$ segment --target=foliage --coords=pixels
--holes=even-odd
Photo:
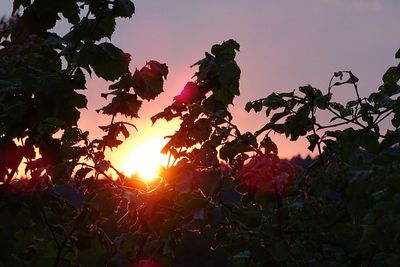
[[[152,100],[162,92],[168,70],[167,65],[152,61],[130,73],[130,56],[108,41],[114,32],[116,17],[130,18],[136,9],[130,0],[99,1],[81,0],[52,1],[40,0],[14,0],[14,20],[0,22],[2,45],[0,52],[0,226],[0,266],[306,266],[399,266],[400,199],[399,158],[389,148],[399,143],[400,110],[399,94],[400,65],[391,67],[383,76],[383,85],[367,98],[361,98],[357,85],[358,79],[351,71],[334,72],[327,93],[308,85],[288,93],[274,93],[265,98],[249,102],[244,109],[258,112],[265,108],[268,121],[262,129],[253,133],[240,131],[233,123],[229,109],[239,92],[240,69],[235,60],[240,45],[231,39],[213,46],[203,59],[192,65],[199,69],[169,106],[151,118],[154,124],[158,119],[181,120],[180,129],[170,137],[162,152],[170,155],[171,161],[156,182],[147,184],[119,173],[105,157],[104,150],[118,147],[135,124],[119,118],[136,118],[144,100]],[[99,128],[106,133],[102,138],[91,140],[89,134],[77,127],[81,109],[86,107],[87,99],[81,92],[86,86],[86,78],[92,74],[112,83],[102,96],[111,102],[97,111],[112,117],[110,123]],[[317,147],[320,156],[308,170],[303,170],[278,157],[278,148],[269,135],[273,132],[282,134],[294,141],[301,137],[308,138],[311,152]],[[332,101],[333,91],[349,84],[355,89],[356,100],[343,104]],[[72,25],[63,37],[51,31],[61,16]],[[332,113],[332,119],[326,124],[317,120],[317,112]],[[24,160],[29,178],[14,177]],[[386,120],[390,120],[391,127],[381,125]]]

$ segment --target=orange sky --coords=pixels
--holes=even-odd
[[[131,122],[139,128],[139,133],[132,131],[132,136],[121,149],[112,153],[111,157],[118,160],[125,157],[135,145],[149,138],[160,138],[173,132],[175,126],[158,122],[152,129],[149,118],[171,103],[173,96],[177,95],[196,70],[188,67],[204,56],[204,52],[210,49],[211,45],[232,38],[241,43],[241,50],[237,59],[242,70],[241,83],[241,96],[235,101],[231,111],[234,115],[235,121],[243,131],[254,131],[266,123],[263,114],[249,114],[243,110],[245,102],[266,96],[274,91],[288,91],[309,83],[322,89],[326,88],[332,73],[338,70],[352,70],[360,79],[361,95],[367,95],[377,88],[381,81],[381,76],[388,66],[395,64],[394,54],[399,47],[400,39],[398,28],[398,19],[400,15],[400,0],[274,0],[269,1],[253,0],[205,0],[201,1],[161,0],[135,0],[136,13],[131,20],[118,20],[116,33],[111,41],[132,55],[131,70],[142,67],[146,61],[154,59],[167,64],[170,72],[165,87],[165,93],[153,102],[144,103],[139,118]],[[82,111],[81,127],[90,130],[93,137],[100,133],[97,129],[98,125],[109,121],[95,112],[104,102],[100,97],[100,93],[106,90],[107,85],[94,79],[88,83],[89,109]],[[281,157],[290,157],[297,154],[306,155],[306,142],[302,140],[292,144],[283,137],[276,136]],[[0,4],[0,13],[10,13],[12,0],[3,0]],[[347,99],[351,94],[343,90],[338,93],[337,99]],[[59,25],[58,30],[64,30],[66,25]]]

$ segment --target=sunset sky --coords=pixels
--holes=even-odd
[[[390,66],[396,63],[394,55],[400,45],[399,23],[400,13],[400,0],[225,0],[184,1],[180,0],[135,0],[136,13],[130,21],[121,19],[117,23],[117,29],[111,41],[132,55],[131,69],[140,68],[149,60],[157,60],[168,65],[170,72],[165,87],[165,92],[155,101],[144,104],[140,114],[141,118],[132,122],[139,128],[121,149],[113,153],[112,158],[123,158],[138,144],[150,139],[161,140],[163,136],[171,133],[177,124],[169,126],[163,122],[158,122],[152,129],[149,117],[164,109],[180,91],[196,70],[189,67],[193,63],[202,58],[212,45],[232,38],[239,42],[242,47],[237,60],[242,70],[241,83],[241,96],[234,101],[235,106],[231,108],[235,121],[243,131],[253,131],[263,126],[266,122],[263,115],[249,114],[243,110],[245,102],[266,96],[274,91],[290,91],[301,85],[310,84],[321,89],[326,90],[331,74],[337,70],[352,70],[360,79],[361,95],[367,95],[379,86],[383,72]],[[105,83],[94,79],[88,83],[89,111],[83,110],[81,126],[93,132],[92,136],[98,133],[97,124],[108,123],[108,118],[99,117],[94,110],[99,108],[104,103],[99,94],[108,87]],[[281,157],[288,157],[298,154],[306,155],[306,144],[304,140],[295,145],[276,135]],[[0,13],[7,14],[11,12],[12,0],[1,0],[0,5]],[[337,99],[348,99],[352,94],[343,90],[338,93]]]

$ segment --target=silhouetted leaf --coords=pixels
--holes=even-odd
[[[137,99],[137,95],[133,94],[125,93],[119,93],[118,95],[113,98],[111,103],[97,111],[101,111],[105,114],[114,115],[118,113],[120,113],[123,115],[131,117],[138,117],[138,112],[141,106],[142,102],[142,101]]]
[[[320,139],[320,138],[317,134],[314,134],[307,136],[307,138],[310,144],[308,147],[308,151],[309,149],[312,153],[314,151],[315,147],[318,143]]]
[[[129,0],[115,0],[113,4],[113,12],[115,16],[117,16],[127,18],[131,18],[132,16],[135,12],[135,6],[133,2]]]
[[[128,68],[130,60],[130,55],[125,53],[120,49],[116,47],[110,43],[103,43],[96,45],[88,45],[81,49],[78,55],[78,62],[80,66],[85,67],[89,65],[92,67],[96,74],[98,76],[107,80],[115,80],[117,79],[130,70]]]
[[[398,66],[392,66],[394,67],[390,67],[383,76],[382,79],[384,83],[390,82],[395,83],[396,83],[399,81],[400,77],[400,67]]]
[[[160,94],[163,90],[164,81],[168,74],[168,68],[166,64],[162,64],[156,61],[149,61],[141,70],[136,70],[133,76],[133,82],[135,93],[143,99],[149,100],[153,99]]]

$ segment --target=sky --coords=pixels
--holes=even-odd
[[[390,66],[398,63],[393,56],[400,46],[399,22],[400,14],[400,0],[217,0],[187,1],[178,0],[135,0],[136,13],[131,20],[121,19],[117,21],[117,29],[111,41],[124,50],[132,55],[131,70],[142,67],[148,60],[157,60],[170,66],[164,93],[154,101],[144,104],[140,114],[140,118],[133,121],[140,131],[134,133],[121,148],[111,154],[111,158],[120,159],[126,157],[135,146],[150,139],[162,140],[163,136],[172,134],[178,123],[170,125],[159,121],[151,128],[150,117],[164,109],[180,91],[197,69],[190,69],[190,65],[202,58],[212,45],[230,39],[235,39],[241,46],[237,61],[242,71],[240,84],[241,96],[236,99],[231,109],[235,122],[243,132],[256,130],[262,127],[267,121],[264,114],[247,113],[244,109],[245,102],[268,96],[272,92],[292,91],[300,86],[310,84],[326,92],[330,77],[336,70],[350,70],[360,78],[360,94],[365,97],[378,88],[383,73]],[[107,90],[107,84],[93,78],[88,84],[89,106],[82,113],[80,126],[91,131],[93,137],[98,134],[97,125],[108,122],[109,118],[98,116],[94,110],[99,108],[105,103],[100,97],[100,93]],[[280,156],[286,158],[298,154],[307,155],[307,143],[304,139],[293,143],[280,136],[272,136],[278,144]],[[10,13],[12,0],[1,0],[0,5],[0,15]],[[352,91],[337,89],[336,100],[349,100],[352,96]]]

